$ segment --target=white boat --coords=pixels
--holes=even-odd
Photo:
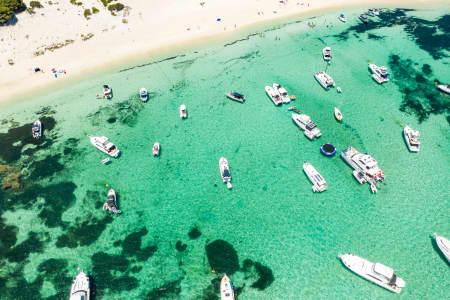
[[[290,103],[291,99],[287,92],[287,90],[282,86],[276,83],[273,84],[273,89],[278,92],[283,103]]]
[[[229,278],[225,273],[220,284],[220,288],[221,300],[233,300],[235,299],[234,294],[234,289],[232,284]]]
[[[370,182],[375,182],[379,180],[384,180],[384,173],[379,169],[377,161],[369,155],[358,152],[355,148],[350,146],[341,152],[341,156],[352,168],[366,177],[366,181]]]
[[[331,76],[326,73],[322,71],[320,72],[314,72],[314,76],[315,78],[322,87],[326,90],[328,90],[330,86],[331,87],[335,86],[334,80],[333,80]]]
[[[32,126],[32,136],[37,139],[41,137],[42,135],[42,125],[40,121],[41,120],[36,120]]]
[[[183,119],[187,118],[187,112],[186,107],[183,103],[180,107],[180,118]]]
[[[396,293],[400,293],[402,289],[406,285],[403,279],[395,275],[393,269],[384,265],[380,263],[374,263],[353,254],[345,254],[341,255],[338,255],[344,265],[352,271],[358,275],[374,283],[391,291]]]
[[[418,152],[420,149],[420,136],[419,131],[416,131],[406,125],[403,132],[404,134],[405,141],[408,147],[409,151],[414,152]]]
[[[323,48],[322,52],[323,54],[323,59],[327,61],[330,61],[332,57],[331,54],[331,47],[327,46],[328,47]]]
[[[292,113],[292,118],[295,123],[303,130],[305,135],[311,140],[315,138],[317,138],[321,136],[321,131],[319,130],[314,122],[312,122],[309,116],[305,114],[300,114]]]
[[[120,151],[113,143],[109,141],[107,137],[103,136],[90,136],[90,142],[98,149],[106,154],[110,155],[112,157],[116,158],[120,155]]]
[[[336,89],[338,93],[342,93],[342,88],[341,87],[337,87]]]
[[[152,152],[153,156],[159,156],[160,150],[160,144],[157,142],[155,142],[153,146]]]
[[[437,88],[447,94],[450,94],[450,85],[439,84],[441,85],[437,85]]]
[[[219,166],[220,172],[223,182],[225,182],[227,184],[227,188],[230,189],[232,188],[231,181],[231,176],[229,167],[227,159],[223,157],[221,157],[219,161]]]
[[[359,183],[362,184],[367,182],[367,180],[364,174],[356,170],[354,170],[353,173],[354,176]]]
[[[341,111],[336,107],[334,107],[334,115],[336,119],[336,120],[341,121],[343,118]]]
[[[110,163],[110,158],[106,158],[101,161],[103,165],[104,163],[105,165]]]
[[[90,300],[90,281],[88,276],[81,270],[80,272],[75,278],[72,284],[71,289],[70,296],[70,300]]]
[[[270,99],[271,99],[276,106],[281,105],[283,101],[282,100],[277,90],[274,90],[273,87],[267,86],[265,86],[265,90]]]
[[[312,186],[313,191],[316,192],[322,192],[328,189],[328,188],[327,184],[325,180],[321,175],[310,163],[304,162],[303,165],[303,169],[305,173],[313,185]]]
[[[378,16],[380,14],[380,10],[375,8],[372,8],[368,10],[367,14],[371,16]]]
[[[381,84],[389,81],[389,73],[387,72],[387,68],[384,66],[378,66],[374,64],[369,63],[369,68],[373,74],[372,73],[372,77],[377,83]]]
[[[112,92],[111,88],[107,85],[103,85],[103,90],[104,98],[109,99],[113,98],[112,97]]]
[[[443,254],[447,259],[450,263],[450,240],[438,235],[437,233],[434,233],[434,236],[436,243]]]
[[[118,209],[117,202],[117,197],[115,191],[112,189],[111,188],[108,192],[107,197],[107,201],[103,206],[103,210],[107,210],[112,213],[116,214],[120,214],[121,212],[122,211]]]
[[[146,88],[141,88],[139,92],[140,99],[142,102],[146,102],[148,99],[148,93]]]
[[[372,182],[370,185],[371,191],[373,193],[377,193],[378,189],[377,191],[376,184]]]
[[[343,22],[347,22],[347,20],[344,15],[345,14],[341,13],[338,18],[339,20]]]

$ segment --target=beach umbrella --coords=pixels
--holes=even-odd
[[[217,18],[217,22],[220,22],[221,20],[221,18]]]

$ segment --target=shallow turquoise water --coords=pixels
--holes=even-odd
[[[439,254],[430,236],[434,231],[450,238],[448,190],[449,162],[449,97],[436,92],[433,80],[449,82],[449,45],[431,42],[420,45],[421,29],[435,28],[442,37],[449,39],[448,18],[438,22],[443,15],[449,16],[449,6],[443,10],[393,11],[372,22],[379,27],[367,31],[355,20],[361,11],[348,11],[349,23],[340,23],[333,14],[263,29],[247,38],[182,54],[175,58],[109,73],[29,101],[6,107],[0,112],[2,135],[0,159],[26,173],[22,178],[22,191],[1,191],[2,232],[0,285],[5,299],[66,299],[76,268],[81,267],[95,279],[97,299],[218,299],[216,275],[210,270],[227,271],[243,299],[444,299],[448,294],[449,266]],[[368,185],[359,185],[352,176],[351,169],[339,157],[325,158],[319,152],[320,144],[331,141],[340,150],[350,145],[373,156],[385,173],[386,181],[377,195],[370,194]],[[394,295],[348,272],[337,259],[337,254],[351,252],[394,268],[407,284],[401,295]],[[294,104],[317,123],[323,134],[319,140],[311,142],[294,126],[286,105],[276,108],[265,95],[264,85],[280,82],[297,98]],[[33,121],[38,116],[56,120],[55,128],[46,131],[42,149],[28,145],[18,152],[18,159],[6,159],[6,152],[20,145],[26,134],[11,129]],[[107,136],[122,150],[122,156],[106,166],[99,162],[105,157],[90,145],[86,134]],[[314,195],[301,167],[304,160],[311,162],[328,181],[329,191]],[[418,154],[408,153],[402,135],[403,123],[421,131],[422,148]],[[369,77],[367,62],[388,66],[392,74],[392,81],[380,87]],[[101,209],[108,189],[105,185],[118,191],[121,216],[108,217]],[[325,92],[315,81],[311,74],[325,68],[344,92]],[[229,192],[219,176],[218,161],[221,156],[227,157],[231,168],[233,189]],[[114,98],[110,101],[94,99],[105,82],[113,86]],[[247,95],[245,104],[231,102],[222,95],[232,89]],[[328,67],[321,58],[321,50],[326,44],[333,48],[333,61]],[[139,102],[137,92],[143,85],[151,91],[151,100],[144,104]],[[159,159],[151,156],[153,141],[160,141],[162,150]],[[333,117],[333,106],[338,106],[345,115],[341,125]],[[179,120],[179,104],[187,104],[188,120]],[[228,255],[224,265],[209,265],[218,255]],[[195,226],[202,232],[200,237],[192,240],[187,234]]]

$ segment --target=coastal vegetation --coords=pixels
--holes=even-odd
[[[22,0],[0,0],[0,24],[5,24],[11,20],[12,20],[15,14],[16,13],[20,12],[26,9],[26,5],[24,4]]]
[[[35,8],[43,8],[43,5],[38,1],[31,1],[29,5],[30,5],[30,7],[34,9]]]
[[[85,9],[84,12],[84,17],[87,19],[89,19],[89,15],[90,17],[92,13],[91,13],[90,9]]]

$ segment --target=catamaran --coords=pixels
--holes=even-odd
[[[437,233],[434,233],[434,236],[436,243],[443,254],[447,259],[450,263],[450,240],[438,235]]]
[[[71,289],[70,296],[70,300],[90,300],[90,281],[88,276],[81,270],[80,271],[80,272],[75,278],[72,284]]]
[[[403,279],[395,275],[393,269],[384,265],[380,263],[374,263],[361,257],[357,256],[353,254],[345,254],[341,255],[338,255],[344,265],[349,269],[358,275],[374,283],[391,291],[396,293],[400,293],[402,289],[406,285]]]
[[[369,68],[373,74],[372,73],[372,77],[377,83],[381,84],[389,81],[389,73],[387,72],[387,68],[384,66],[378,66],[374,64],[369,63]]]
[[[274,104],[278,106],[282,104],[283,102],[280,96],[280,95],[277,90],[273,89],[273,87],[269,86],[265,86],[265,90],[270,99],[272,100]]]
[[[41,137],[42,135],[42,125],[40,120],[36,120],[32,126],[32,134],[33,138],[37,139]]]
[[[108,192],[107,197],[107,201],[103,206],[103,210],[107,210],[112,213],[116,214],[120,214],[121,212],[122,211],[118,209],[117,202],[117,197],[115,192],[114,189],[110,189]]]
[[[330,61],[332,57],[331,54],[331,47],[327,46],[328,47],[323,48],[322,52],[323,54],[323,59],[327,61]]]
[[[321,136],[321,132],[317,127],[317,125],[313,122],[311,120],[309,116],[305,114],[300,114],[292,113],[292,118],[295,123],[303,130],[305,135],[311,140],[315,138],[319,138]]]
[[[219,166],[220,172],[223,182],[227,184],[227,188],[230,189],[232,188],[231,181],[231,176],[229,167],[227,159],[225,157],[221,157],[219,161]]]
[[[335,83],[332,77],[326,73],[322,71],[320,72],[314,72],[314,76],[318,83],[326,90],[328,90],[330,86],[331,87],[335,86]]]
[[[291,99],[287,92],[287,90],[282,86],[276,83],[273,84],[273,89],[279,94],[281,99],[283,103],[290,103]]]
[[[146,88],[141,88],[139,92],[140,99],[142,102],[146,102],[148,99],[148,93]]]
[[[418,152],[420,149],[420,135],[419,131],[416,131],[406,125],[404,128],[404,135],[405,141],[410,152]]]
[[[313,185],[312,186],[312,190],[315,192],[322,192],[328,189],[328,188],[327,184],[325,180],[321,175],[310,163],[304,162],[303,165],[303,169],[305,173]]]
[[[221,300],[233,300],[235,299],[234,294],[234,289],[230,279],[229,278],[225,273],[220,284],[220,288]]]
[[[107,137],[103,136],[89,136],[91,144],[104,153],[109,155],[112,157],[116,158],[120,155],[120,151],[113,143],[109,141]]]

